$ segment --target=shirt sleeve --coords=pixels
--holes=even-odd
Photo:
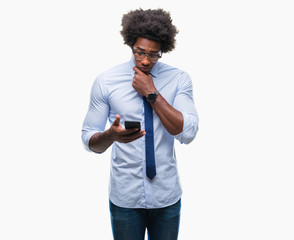
[[[190,77],[187,73],[183,72],[182,71],[178,84],[178,91],[175,98],[173,105],[173,107],[182,113],[184,121],[183,131],[179,134],[174,137],[182,143],[189,144],[195,138],[198,131],[198,124],[199,120],[197,112],[195,106],[193,96],[193,89],[192,82]]]
[[[89,143],[90,139],[95,133],[104,131],[109,113],[109,105],[107,99],[107,89],[105,86],[103,79],[103,75],[99,75],[95,80],[91,90],[91,94],[90,99],[89,108],[83,123],[82,130],[82,139],[84,146],[86,150],[91,151],[89,148]]]

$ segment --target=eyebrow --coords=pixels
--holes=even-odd
[[[136,47],[137,49],[142,51],[145,52],[145,49],[139,48],[141,47]],[[157,51],[151,51],[149,52],[155,53],[159,53],[160,51],[161,50]]]

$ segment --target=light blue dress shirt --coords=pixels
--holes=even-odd
[[[187,73],[163,63],[157,62],[152,69],[151,73],[156,88],[168,103],[183,114],[184,124],[182,133],[175,136],[170,135],[163,125],[156,113],[153,110],[154,132],[154,143],[156,167],[157,174],[152,181],[146,177],[145,142],[145,136],[130,143],[124,143],[114,142],[112,146],[110,179],[109,186],[109,197],[111,202],[118,206],[128,208],[160,208],[169,206],[175,203],[181,198],[182,192],[177,168],[177,164],[174,143],[175,138],[182,143],[188,144],[194,139],[198,130],[198,117],[193,100],[192,85],[191,79]],[[82,131],[82,139],[86,149],[90,151],[89,146],[89,140],[95,133],[104,131],[108,119],[111,125],[118,113],[121,118],[121,124],[124,128],[124,121],[140,121],[142,130],[144,127],[144,108],[142,95],[138,94],[132,86],[134,74],[133,68],[135,65],[133,57],[130,61],[119,65],[103,73],[97,77],[93,85],[91,93],[90,106],[84,121]]]

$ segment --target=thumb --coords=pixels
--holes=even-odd
[[[120,115],[116,115],[116,118],[114,122],[113,123],[114,126],[119,126],[120,124]]]

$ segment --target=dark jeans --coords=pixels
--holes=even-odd
[[[148,240],[177,240],[179,227],[180,218],[181,200],[180,200],[175,204],[164,208],[152,209],[146,209],[136,208],[138,209],[122,208],[117,206],[110,202],[109,203],[110,208],[112,229],[114,240],[144,240],[145,233],[146,227],[148,232]]]

